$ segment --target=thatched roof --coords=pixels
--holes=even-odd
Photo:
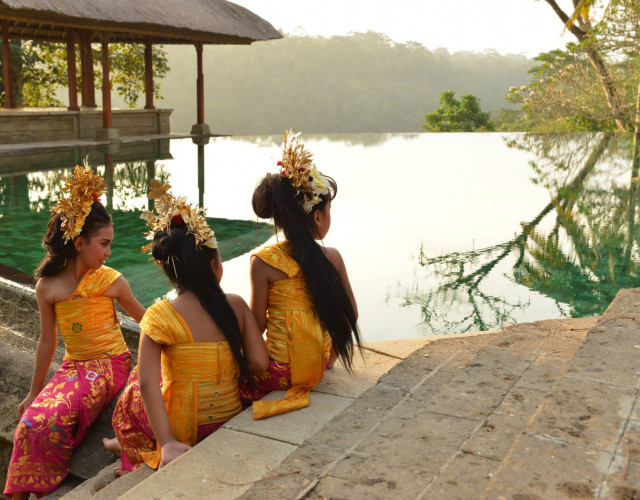
[[[252,12],[233,3],[222,0],[0,0],[0,20],[9,20],[10,37],[16,38],[65,41],[68,28],[86,29],[110,32],[112,42],[142,42],[145,36],[151,36],[153,43],[180,44],[195,42],[233,44],[249,44],[255,41],[281,38],[280,33],[269,23]]]

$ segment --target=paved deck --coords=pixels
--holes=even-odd
[[[503,499],[524,500],[564,498],[640,499],[640,409],[637,404],[640,369],[640,289],[622,290],[602,317],[543,321],[510,326],[499,332],[377,345],[376,349],[398,357],[392,357],[369,351],[353,377],[339,367],[327,373],[322,384],[312,393],[310,407],[256,423],[246,411],[158,473],[145,468],[113,481],[112,465],[67,494],[64,498],[112,498],[313,499],[328,498]]]

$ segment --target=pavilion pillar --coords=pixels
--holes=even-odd
[[[2,21],[2,33],[3,49],[2,53],[3,75],[3,81],[5,93],[5,97],[4,108],[16,108],[13,84],[13,75],[11,51],[9,41],[9,25],[8,21]]]
[[[204,84],[203,63],[202,59],[203,51],[203,46],[202,42],[196,42],[195,44],[197,59],[197,77],[196,86],[197,108],[197,123],[191,127],[191,134],[198,135],[209,135],[211,134],[209,126],[205,123],[204,102]]]
[[[102,96],[102,105],[103,129],[99,130],[97,136],[98,139],[113,142],[120,140],[118,130],[112,128],[111,90],[110,77],[110,72],[109,53],[108,49],[110,34],[105,32],[102,36],[102,61],[103,73]]]
[[[67,44],[68,81],[69,97],[69,105],[67,109],[71,111],[75,111],[79,110],[77,92],[77,75],[75,47],[75,34],[74,30],[69,29],[67,35],[68,35]]]
[[[96,107],[94,81],[93,56],[91,46],[91,42],[93,35],[92,31],[84,30],[80,36],[81,59],[82,95],[82,107]]]
[[[153,70],[152,47],[151,36],[145,36],[145,52],[144,56],[145,60],[145,94],[146,100],[145,109],[155,109],[153,98],[154,94],[153,83]]]

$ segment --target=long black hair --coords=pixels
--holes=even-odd
[[[217,249],[196,246],[194,235],[187,232],[183,222],[178,223],[172,222],[169,231],[159,231],[155,233],[152,248],[152,255],[156,261],[161,261],[165,273],[177,290],[190,290],[195,294],[201,305],[208,313],[225,337],[240,368],[241,373],[254,389],[253,379],[250,374],[245,352],[244,343],[238,320],[233,310],[219,284],[216,276],[211,268],[211,261],[219,258]]]
[[[47,231],[43,239],[42,244],[47,251],[46,255],[34,271],[35,278],[53,276],[61,272],[64,268],[68,260],[77,256],[78,252],[72,240],[65,241],[61,227],[62,222],[60,213],[54,213],[49,220]],[[101,202],[96,201],[91,205],[91,209],[85,220],[81,231],[79,235],[88,240],[102,228],[112,224],[112,219]]]
[[[302,207],[302,196],[292,185],[289,179],[280,175],[267,174],[258,185],[253,194],[252,203],[254,211],[258,217],[273,220],[276,227],[282,230],[291,248],[293,258],[300,267],[312,296],[319,316],[329,333],[334,349],[348,370],[352,370],[353,337],[359,346],[361,342],[355,311],[340,275],[334,265],[329,261],[323,248],[316,241],[317,229],[313,221],[313,215],[316,210],[324,211],[328,202],[334,198],[337,192],[337,184],[332,178],[325,176],[330,185],[329,194],[319,195],[322,201],[313,207],[310,214],[305,213]]]

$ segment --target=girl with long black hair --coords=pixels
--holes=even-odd
[[[209,228],[202,209],[189,205],[166,191],[171,187],[152,180],[150,198],[154,198],[157,215],[147,211],[143,216],[149,225],[150,249],[157,265],[161,266],[179,294],[171,301],[163,300],[150,306],[142,321],[137,374],[133,376],[120,398],[113,417],[113,425],[118,442],[106,440],[105,445],[109,450],[121,452],[122,462],[119,474],[135,469],[144,462],[153,468],[162,467],[176,458],[242,410],[238,385],[238,376],[249,377],[250,370],[257,371],[266,369],[268,362],[266,346],[250,309],[240,296],[223,293],[219,284],[223,270],[213,231]],[[159,383],[162,375],[162,389]]]
[[[251,259],[251,307],[261,331],[266,331],[270,362],[267,372],[254,374],[255,390],[245,384],[242,388],[242,399],[253,401],[254,419],[260,419],[309,405],[309,389],[321,381],[326,367],[330,369],[339,357],[347,369],[351,371],[354,342],[361,344],[357,324],[357,308],[343,259],[337,249],[325,247],[319,243],[329,231],[331,220],[331,203],[337,192],[337,184],[333,179],[318,172],[312,160],[312,155],[299,144],[293,131],[286,131],[285,135],[283,157],[278,163],[280,173],[266,175],[254,190],[252,202],[255,213],[261,218],[272,219],[277,229],[283,232],[285,240],[259,250]],[[256,401],[270,391],[288,389],[284,399],[279,401]]]

